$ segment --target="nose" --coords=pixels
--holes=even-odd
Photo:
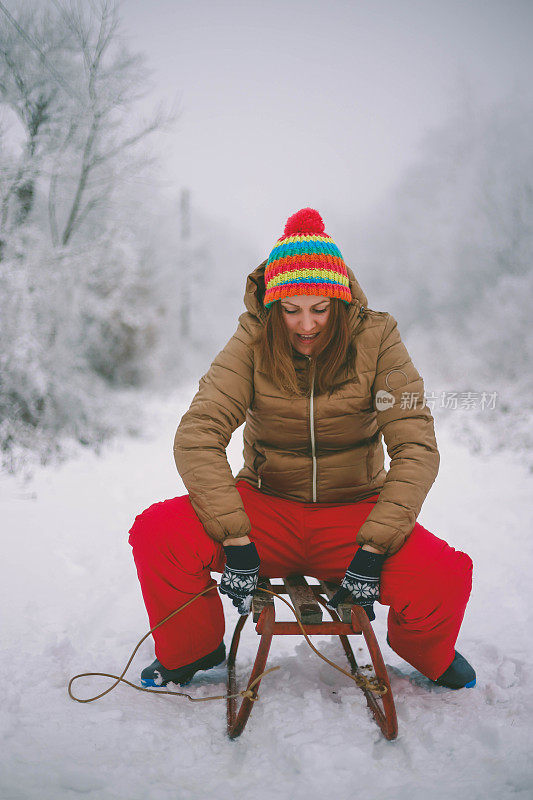
[[[300,332],[305,334],[309,334],[314,332],[315,327],[315,321],[313,318],[311,313],[304,311],[302,314],[300,321]]]

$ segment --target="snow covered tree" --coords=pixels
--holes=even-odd
[[[498,445],[510,442],[533,445],[530,431],[533,391],[530,372],[525,367],[533,352],[533,334],[529,321],[533,279],[533,107],[524,97],[512,96],[489,107],[479,108],[465,103],[447,124],[427,134],[418,158],[361,233],[355,248],[359,250],[363,282],[372,305],[392,312],[418,352],[429,384],[444,380],[450,388],[496,391],[501,399],[494,415],[485,415],[491,425],[481,428],[483,437]]]
[[[66,245],[94,209],[104,207],[116,184],[123,178],[135,173],[143,163],[143,156],[137,153],[136,145],[168,121],[160,110],[150,121],[131,129],[131,110],[147,91],[147,72],[143,56],[133,55],[121,44],[118,35],[119,21],[117,3],[102,0],[98,5],[77,5],[63,8],[60,19],[73,44],[75,60],[78,67],[75,73],[74,92],[70,98],[68,118],[63,139],[57,149],[50,180],[49,203],[50,224],[53,242]],[[58,197],[69,199],[60,205]]]
[[[120,35],[117,4],[106,0],[84,4],[56,3],[44,10],[24,7],[13,15],[0,14],[0,206],[1,221],[0,282],[0,369],[3,377],[0,387],[0,445],[9,459],[21,444],[49,453],[56,449],[57,439],[65,434],[95,444],[119,423],[108,396],[109,387],[136,385],[146,380],[152,370],[150,352],[162,330],[155,314],[154,289],[159,283],[159,268],[147,259],[146,195],[157,208],[153,191],[144,191],[140,202],[136,197],[139,181],[154,182],[154,170],[141,145],[150,133],[169,120],[156,111],[149,122],[134,124],[137,102],[149,88],[143,57],[129,52]]]
[[[521,98],[512,97],[489,108],[474,108],[465,104],[446,125],[429,133],[422,144],[420,155],[367,226],[359,250],[367,271],[370,287],[388,302],[406,325],[417,320],[453,319],[460,324],[465,312],[479,307],[484,292],[506,275],[527,275],[533,266],[533,144],[530,132],[533,121],[533,108]]]
[[[67,36],[48,12],[36,16],[28,9],[22,9],[18,14],[18,19],[2,16],[0,23],[0,103],[4,116],[4,134],[0,167],[0,228],[4,245],[10,231],[26,222],[33,208],[36,191],[36,181],[45,176],[47,158],[54,152],[62,123],[65,101],[64,91],[58,78],[62,72],[67,72],[70,59]]]
[[[144,159],[135,147],[147,136],[171,120],[160,110],[147,122],[131,126],[131,111],[148,90],[147,71],[143,55],[130,53],[120,40],[118,5],[110,0],[84,4],[57,4],[43,12],[23,8],[16,16],[0,16],[0,98],[2,105],[18,121],[18,130],[12,132],[18,147],[16,165],[9,170],[3,169],[1,220],[3,232],[26,221],[33,207],[38,178],[47,197],[51,237],[54,244],[67,245],[94,209],[105,207],[111,193],[121,179],[136,173]]]

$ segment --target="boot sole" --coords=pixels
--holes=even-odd
[[[464,688],[472,688],[476,686],[476,678],[473,679],[473,680],[467,683],[462,687],[445,687],[448,688],[452,688],[452,690],[458,690]]]

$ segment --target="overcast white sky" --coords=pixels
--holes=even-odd
[[[249,0],[245,2],[206,0],[121,0],[123,28],[131,47],[146,52],[157,88],[151,98],[178,98],[182,114],[173,132],[159,139],[169,185],[177,191],[184,185],[190,187],[194,204],[221,218],[238,231],[247,231],[254,245],[269,250],[290,213],[307,204],[320,209],[328,231],[335,236],[335,221],[365,214],[390,187],[415,154],[423,132],[445,120],[466,97],[485,103],[514,91],[531,92],[533,73],[533,0]]]

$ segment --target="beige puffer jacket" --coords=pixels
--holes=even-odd
[[[390,314],[367,309],[365,296],[349,267],[348,272],[354,302],[350,305],[350,319],[356,350],[355,368],[342,374],[342,383],[331,396],[314,394],[312,359],[294,352],[296,370],[309,373],[309,396],[290,399],[274,385],[263,371],[251,342],[267,316],[262,303],[265,261],[248,276],[244,300],[247,311],[240,316],[238,329],[199,382],[199,390],[177,428],[174,446],[175,461],[193,506],[208,535],[219,541],[248,534],[252,527],[234,483],[241,478],[266,493],[297,501],[338,504],[356,502],[379,492],[379,499],[357,534],[357,544],[370,544],[389,555],[397,551],[411,532],[423,502],[438,473],[439,458],[432,416],[424,401],[423,382],[401,340],[395,320]],[[232,434],[244,421],[244,466],[234,479],[226,457],[226,449]],[[389,471],[384,471],[383,437],[391,460]]]

